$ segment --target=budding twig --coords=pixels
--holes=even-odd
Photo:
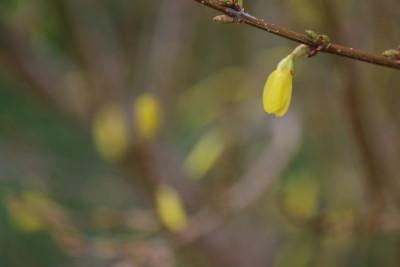
[[[274,34],[293,41],[317,48],[318,46],[309,39],[306,35],[292,31],[288,29],[278,26],[255,17],[243,11],[238,11],[232,8],[228,7],[224,4],[216,0],[194,0],[200,3],[232,17],[239,21],[249,25]],[[395,69],[400,69],[400,61],[392,58],[381,55],[373,54],[332,43],[330,45],[323,48],[320,51],[345,57],[356,60],[362,61]]]

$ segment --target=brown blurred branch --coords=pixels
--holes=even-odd
[[[224,207],[216,207],[209,205],[202,208],[198,213],[191,217],[191,222],[185,231],[181,233],[175,245],[180,246],[188,244],[208,235],[222,226],[234,217],[246,211],[259,201],[269,187],[282,173],[288,164],[296,153],[300,141],[301,129],[296,117],[287,117],[287,120],[280,121],[276,121],[276,125],[271,126],[272,134],[272,139],[270,145],[266,147],[262,154],[248,169],[239,181],[231,186],[221,193],[221,202]]]
[[[255,17],[250,14],[243,11],[237,11],[224,5],[223,3],[215,0],[194,0],[202,4],[210,7],[234,18],[241,22],[287,39],[313,47],[317,47],[307,36],[273,24]],[[356,60],[362,61],[395,69],[400,69],[400,61],[380,55],[373,54],[336,44],[332,44],[328,47],[324,48],[320,51],[341,56]]]
[[[125,87],[126,70],[129,69],[125,60],[117,34],[114,34],[111,19],[102,4],[96,3],[91,4],[91,9],[101,18],[101,22],[93,26],[84,19],[87,14],[83,12],[79,2],[61,0],[59,1],[49,1],[49,4],[53,5],[58,14],[57,19],[65,31],[70,42],[70,46],[72,57],[85,74],[86,89],[92,96],[93,108],[103,102],[110,97],[115,98],[125,98],[121,95]]]
[[[363,103],[359,96],[362,90],[361,86],[361,78],[355,64],[346,64],[346,71],[352,78],[347,80],[344,85],[343,96],[344,106],[345,106],[355,139],[354,140],[357,146],[364,169],[364,175],[366,190],[366,195],[369,201],[367,214],[359,217],[359,222],[355,224],[360,228],[367,229],[377,227],[379,223],[379,217],[383,215],[385,204],[385,193],[387,185],[386,183],[387,177],[385,178],[387,172],[381,162],[378,151],[373,145],[374,140],[370,136],[366,127],[371,119],[363,115]],[[345,40],[345,36],[341,28],[338,24],[338,16],[335,11],[332,1],[326,0],[322,2],[326,14],[324,23],[337,33],[337,37],[341,40]]]
[[[57,108],[61,112],[68,117],[76,119],[81,122],[86,120],[85,115],[76,110],[73,105],[67,101],[66,90],[64,82],[63,66],[53,59],[50,55],[46,54],[38,49],[34,49],[30,41],[22,34],[15,31],[2,19],[0,14],[0,61],[8,71],[16,75],[18,79],[24,81],[30,86],[26,87],[33,90],[35,94]]]

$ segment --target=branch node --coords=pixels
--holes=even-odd
[[[319,52],[324,50],[330,47],[331,43],[330,38],[326,35],[317,34],[316,32],[310,30],[306,30],[306,35],[309,40],[315,45],[315,47],[311,47],[309,48],[309,52],[307,53],[307,57],[312,57],[318,54]]]
[[[243,17],[244,13],[244,9],[243,8],[239,10],[234,9],[229,7],[227,7],[225,11],[229,16],[235,20],[234,23],[244,23]]]
[[[227,7],[235,10],[236,11],[241,11],[243,9],[239,3],[238,4],[238,0],[223,0],[222,3]]]
[[[400,60],[400,46],[396,49],[390,49],[383,52],[382,55],[389,58],[393,59]]]

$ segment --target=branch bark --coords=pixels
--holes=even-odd
[[[278,26],[255,17],[248,13],[237,11],[224,5],[224,4],[216,0],[195,0],[195,1],[212,8],[220,12],[230,16],[244,23],[279,36],[299,43],[313,47],[317,46],[308,39],[306,35],[292,31],[288,29]],[[348,58],[365,62],[383,66],[396,69],[400,69],[400,60],[391,59],[381,55],[373,54],[336,44],[332,43],[329,47],[322,49],[321,52],[324,52],[337,55]]]

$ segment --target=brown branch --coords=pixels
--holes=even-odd
[[[191,217],[189,226],[181,233],[172,245],[175,247],[183,246],[198,240],[208,235],[221,227],[231,219],[246,211],[256,204],[265,193],[272,183],[280,176],[296,153],[300,142],[301,128],[297,117],[286,115],[288,120],[276,121],[271,128],[272,139],[269,145],[260,156],[248,169],[238,181],[221,193],[221,202],[225,205],[217,208],[207,204]]]
[[[7,72],[14,74],[20,80],[29,85],[25,88],[34,90],[35,95],[54,107],[66,117],[78,122],[83,122],[87,121],[87,116],[72,103],[68,97],[64,74],[66,70],[62,65],[49,55],[38,49],[34,49],[32,43],[22,34],[13,30],[0,15],[0,63],[3,64]]]
[[[215,0],[194,0],[200,3],[210,7],[216,10],[232,17],[241,22],[287,39],[313,47],[317,47],[307,36],[273,24],[260,19],[242,11],[237,11],[224,5],[223,3]],[[391,59],[381,55],[373,54],[336,44],[332,43],[329,47],[322,49],[321,52],[329,53],[353,59],[387,67],[396,69],[400,69],[400,60]]]

